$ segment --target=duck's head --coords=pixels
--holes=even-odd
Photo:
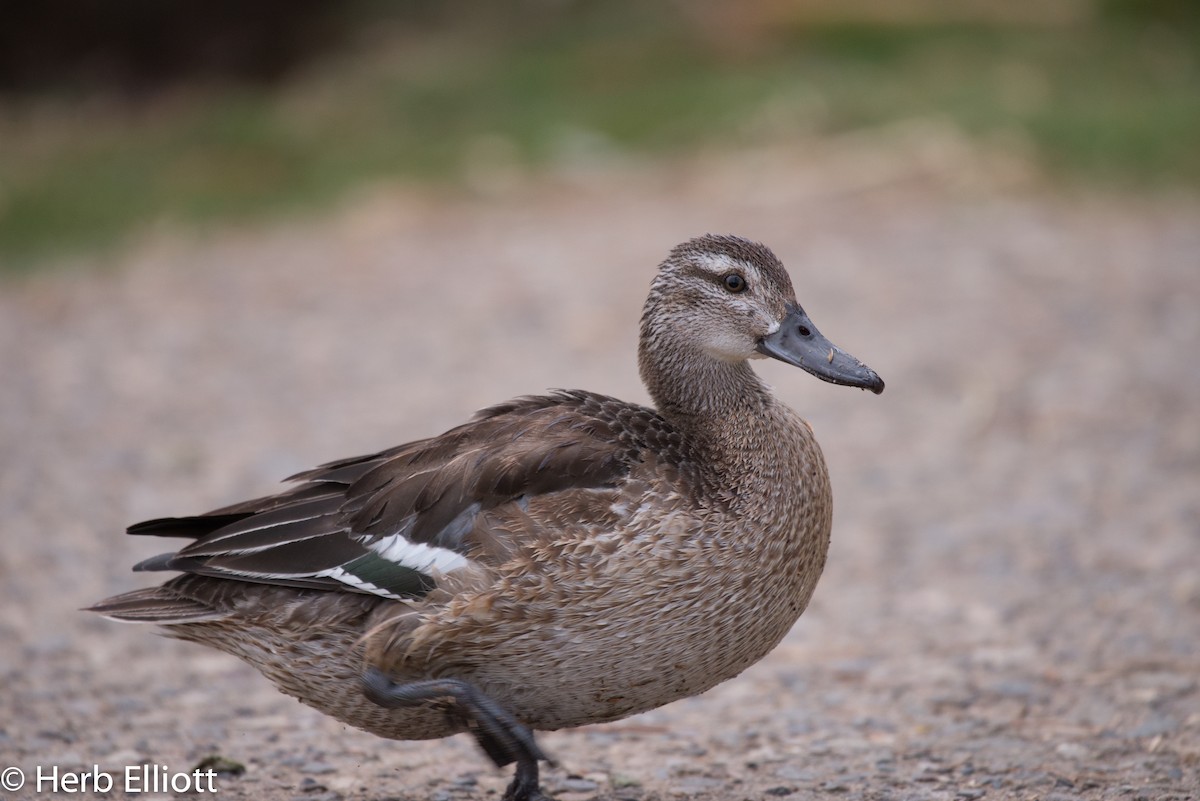
[[[642,318],[642,346],[655,342],[680,344],[684,340],[714,360],[729,362],[768,357],[792,364],[828,382],[867,389],[877,394],[883,392],[884,382],[873,370],[833,344],[819,332],[796,299],[789,275],[773,252],[761,244],[733,236],[709,235],[687,241],[672,250],[654,279]]]

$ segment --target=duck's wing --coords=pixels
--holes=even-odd
[[[530,501],[566,491],[614,489],[623,482],[648,448],[667,446],[674,435],[654,411],[593,393],[560,392],[545,396],[522,398],[481,412],[475,419],[438,437],[414,442],[380,453],[330,463],[292,477],[299,484],[284,493],[231,506],[193,517],[151,520],[130,527],[130,534],[193,537],[195,541],[177,552],[154,557],[135,566],[135,570],[169,570],[285,586],[366,593],[397,599],[423,596],[435,586],[439,576],[476,564],[493,565],[503,561],[526,532],[486,524],[509,503],[526,509]]]

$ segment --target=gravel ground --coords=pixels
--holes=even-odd
[[[713,692],[623,722],[541,736],[561,764],[543,783],[561,799],[1200,799],[1200,202],[1195,198],[1092,197],[1040,191],[954,147],[936,153],[850,142],[817,150],[711,156],[666,167],[631,164],[524,181],[484,176],[474,196],[440,197],[380,189],[330,217],[257,230],[155,235],[105,264],[63,269],[0,285],[0,421],[3,546],[0,555],[0,763],[23,768],[31,782],[6,798],[36,798],[36,768],[78,771],[151,763],[179,773],[215,754],[245,764],[244,774],[216,777],[220,797],[272,801],[496,799],[506,782],[464,737],[429,743],[390,743],[347,728],[288,699],[235,659],[75,611],[100,597],[149,583],[128,567],[164,545],[122,536],[124,524],[148,517],[195,512],[273,489],[278,478],[313,464],[442,431],[488,403],[552,386],[582,387],[644,401],[634,362],[636,322],[653,267],[673,244],[703,231],[736,232],[769,243],[790,267],[802,302],[828,336],[881,372],[889,389],[880,397],[823,384],[781,364],[759,368],[814,425],[831,465],[837,504],[830,564],[808,612],[771,657]]]

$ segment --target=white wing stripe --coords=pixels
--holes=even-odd
[[[447,549],[409,541],[400,534],[394,534],[367,545],[369,549],[385,559],[428,575],[434,570],[445,573],[467,566],[470,561],[460,553]]]
[[[319,577],[328,577],[367,593],[373,594],[388,598],[399,600],[401,597],[375,585],[365,581],[340,567],[336,567],[314,574]]]

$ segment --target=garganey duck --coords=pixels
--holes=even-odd
[[[183,572],[162,585],[118,595],[90,608],[113,619],[161,624],[169,635],[215,647],[251,663],[284,692],[352,726],[391,739],[437,738],[467,731],[498,766],[517,763],[506,800],[537,800],[540,751],[532,732],[611,721],[705,691],[741,672],[772,650],[807,606],[826,561],[833,505],[825,462],[808,424],[774,396],[747,361],[768,356],[799,367],[826,381],[882,392],[879,375],[822,337],[796,300],[789,276],[768,247],[736,237],[707,235],[677,246],[659,267],[641,317],[639,368],[656,410],[585,391],[562,391],[500,403],[441,435],[298,473],[286,491],[191,517],[150,520],[130,527],[130,534],[191,538],[181,550],[143,561],[134,570]]]

